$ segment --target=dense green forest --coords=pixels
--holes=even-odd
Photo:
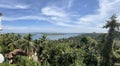
[[[19,34],[12,33],[2,34],[0,37],[0,53],[1,53],[5,56],[5,60],[4,62],[0,64],[0,66],[120,66],[120,37],[119,28],[120,24],[118,21],[117,23],[116,17],[114,14],[102,29],[106,28],[108,29],[108,33],[86,33],[78,36],[67,38],[65,40],[65,38],[57,40],[49,40],[47,39],[45,34],[43,34],[41,38],[33,40],[32,37],[34,35],[30,34],[26,34],[23,36]]]

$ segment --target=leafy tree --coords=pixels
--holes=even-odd
[[[88,53],[85,55],[84,56],[83,64],[84,62],[86,65],[87,66],[97,66],[98,65],[98,61],[96,55],[92,53]]]
[[[104,47],[102,53],[103,54],[102,57],[102,61],[101,66],[112,66],[113,65],[112,61],[113,53],[113,44],[115,37],[116,33],[119,29],[120,25],[120,23],[118,23],[118,21],[116,19],[116,15],[114,15],[109,19],[111,20],[107,21],[107,23],[104,27],[104,28],[108,28],[109,29],[106,39],[106,43],[105,41]]]
[[[96,56],[97,46],[97,42],[93,39],[92,38],[87,36],[88,37],[84,37],[80,39],[82,40],[80,41],[82,46],[80,47],[84,49],[84,53],[85,51],[83,58],[84,56],[83,63],[86,64],[86,66],[97,66],[98,62],[98,60]]]

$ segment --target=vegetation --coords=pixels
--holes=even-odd
[[[107,23],[104,27],[104,28],[108,28],[109,29],[106,39],[104,47],[102,53],[103,54],[102,57],[103,57],[102,60],[102,65],[100,66],[114,66],[114,60],[111,59],[115,59],[113,55],[113,51],[114,47],[113,49],[113,44],[115,37],[115,36],[117,33],[119,29],[120,25],[120,23],[117,22],[116,17],[114,14],[110,19],[111,20],[107,21]],[[106,47],[107,47],[107,48],[106,49]]]
[[[1,53],[5,56],[5,60],[4,63],[0,64],[0,66],[120,66],[120,41],[119,37],[120,33],[119,32],[119,28],[120,24],[117,22],[116,17],[114,14],[103,28],[108,28],[108,33],[89,33],[78,36],[67,38],[65,40],[65,38],[57,40],[49,40],[47,39],[45,34],[43,34],[41,38],[37,39],[32,39],[33,34],[26,34],[24,35],[12,33],[2,34],[0,37],[0,53]]]

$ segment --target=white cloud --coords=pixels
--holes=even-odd
[[[28,30],[30,28],[26,27],[21,27],[9,26],[4,26],[4,29],[9,30]]]
[[[22,20],[48,20],[44,17],[36,16],[23,16],[19,17],[15,17],[17,18],[13,17],[3,17],[3,20],[7,21],[11,21]]]
[[[76,29],[74,28],[61,28],[63,27],[59,28],[54,28],[56,27],[53,28],[49,27],[45,28],[39,27],[40,28],[36,27],[32,27],[22,26],[4,26],[4,32],[17,32],[18,33],[23,32],[21,33],[26,32],[40,32],[38,31],[43,32],[56,32],[69,33],[75,33],[86,32],[87,33],[96,31],[99,32],[105,32],[105,30],[100,28],[83,28],[81,27],[80,29],[80,27]],[[19,31],[18,32],[18,30],[19,30]],[[99,31],[100,30],[102,31]]]
[[[65,12],[61,9],[57,7],[53,6],[48,6],[41,9],[42,14],[46,15],[47,16],[51,16],[62,17],[66,17],[67,16]]]
[[[62,22],[54,22],[52,23],[60,26],[70,27],[73,27],[73,25]]]
[[[23,32],[21,33],[26,32],[40,32],[38,31],[43,32],[55,32],[60,31],[60,33],[62,29],[60,28],[55,28],[47,27],[49,28],[38,27],[34,27],[20,26],[4,26],[4,30],[2,31],[7,32],[19,32],[17,33]]]
[[[58,22],[70,23],[71,21],[69,17],[50,17],[51,21]]]
[[[68,19],[66,18],[60,18],[60,19],[56,17],[49,18],[45,17],[37,16],[22,16],[20,17],[16,17],[18,18],[12,17],[3,17],[3,19],[1,20],[5,21],[9,21],[13,22],[11,21],[22,20],[40,20],[41,22],[41,20],[50,22],[50,23],[61,26],[67,26],[65,27],[70,26],[68,27],[73,26],[65,23]],[[61,22],[59,21],[63,21],[64,22]],[[64,21],[64,20],[65,20],[66,21]],[[25,28],[24,27],[24,29],[25,29]]]
[[[15,5],[15,8],[26,9],[30,7],[27,5]]]
[[[49,6],[42,8],[41,11],[43,15],[48,16],[50,17],[45,17],[49,19],[48,23],[49,22],[55,24],[55,25],[64,26],[68,27],[69,25],[69,27],[73,25],[67,24],[68,23],[71,21],[69,13],[65,12],[65,10],[59,8],[59,7],[52,6]]]
[[[96,14],[92,14],[86,15],[82,17],[81,16],[78,20],[80,21],[76,23],[79,24],[81,24],[81,22],[84,23],[88,23],[89,25],[94,24],[97,26],[95,27],[101,27],[97,25],[105,23],[105,19],[106,21],[108,17],[109,18],[111,15],[116,13],[119,17],[120,13],[120,3],[119,5],[120,1],[120,0],[99,0],[99,7],[96,11]]]
[[[13,9],[26,9],[30,7],[31,6],[20,4],[0,4],[0,8],[4,8]]]

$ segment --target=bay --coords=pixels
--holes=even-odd
[[[77,36],[82,34],[80,33],[45,33],[45,34],[47,37],[47,39],[52,40],[58,40],[59,39],[72,37]],[[43,33],[32,33],[33,35],[33,39],[37,39],[41,38]]]

